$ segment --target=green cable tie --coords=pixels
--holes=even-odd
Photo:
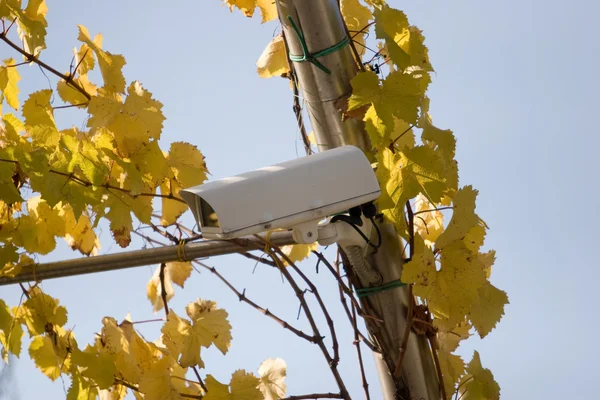
[[[393,281],[380,285],[380,286],[364,288],[356,289],[357,297],[360,298],[376,294],[395,288],[400,287],[406,286],[408,285],[398,280]]]
[[[325,56],[335,52],[341,49],[349,43],[348,35],[338,43],[328,48],[315,53],[309,53],[307,45],[304,36],[294,22],[290,15],[286,16],[299,39],[303,51],[303,55],[294,55],[290,53],[289,56],[290,60],[294,62],[310,62],[317,67],[326,73],[331,74],[330,70],[317,60],[317,58]]]

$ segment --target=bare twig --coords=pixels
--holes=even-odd
[[[208,390],[203,381],[196,367],[197,366],[192,366],[192,369],[196,376],[198,380],[200,385],[206,394],[207,392],[208,394]]]
[[[286,51],[287,59],[289,67],[290,67],[289,78],[292,83],[293,91],[293,109],[305,149],[306,154],[309,155],[313,153],[311,148],[309,139],[307,135],[302,113],[302,108],[300,102],[299,92],[298,85],[298,79],[295,71],[293,62],[289,59],[289,50],[287,46],[287,42],[285,39],[285,35],[282,33],[284,40],[284,44]]]
[[[78,83],[74,81],[72,75],[66,75],[61,73],[52,67],[40,60],[32,54],[26,51],[13,42],[7,37],[8,29],[0,32],[0,40],[4,41],[8,45],[18,52],[23,55],[28,62],[33,62],[62,79],[83,95],[89,100],[91,99],[91,95],[84,90]],[[12,23],[9,27],[9,30],[12,25]]]
[[[298,400],[319,399],[327,398],[330,399],[342,399],[346,398],[341,394],[335,393],[323,393],[319,394],[315,393],[315,394],[300,395],[294,396],[290,396],[283,399],[281,400]]]
[[[414,125],[411,125],[397,137],[392,141],[388,147],[392,152],[395,152],[395,146],[394,148],[395,143],[413,128],[414,128]]]
[[[412,285],[409,285],[408,292],[408,306],[405,329],[403,334],[403,338],[400,346],[398,355],[395,363],[394,376],[397,379],[401,377],[403,366],[403,362],[406,352],[409,338],[413,323],[414,311],[414,299],[412,289]],[[415,250],[414,245],[414,214],[409,200],[406,204],[408,219],[410,250],[410,259],[413,259]]]
[[[100,185],[95,185],[89,181],[74,175],[73,173],[68,173],[51,169],[47,172],[68,178],[68,180],[78,184],[85,187],[94,187],[103,188],[110,192],[109,189],[115,190],[120,192],[128,196],[133,199],[140,197],[148,197],[165,198],[180,202],[185,204],[185,200],[178,198],[171,194],[166,195],[162,194],[154,193],[146,193],[132,194],[131,190],[120,188],[120,187],[108,184],[108,183]],[[4,159],[0,159],[0,162],[5,162],[12,163],[18,165],[21,163],[16,160]]]
[[[159,276],[161,287],[161,297],[163,301],[166,317],[168,317],[169,313],[169,311],[167,301],[167,296],[165,282],[165,275],[166,263],[161,263],[160,267]]]
[[[313,331],[317,344],[321,350],[328,364],[340,391],[341,398],[348,399],[350,398],[347,390],[334,360],[326,348],[323,338],[317,325],[311,310],[306,301],[305,297],[305,293],[298,285],[286,267],[284,267],[279,257],[283,258],[287,264],[293,267],[297,273],[299,270],[293,261],[279,248],[273,245],[260,236],[254,235],[260,240],[270,247],[268,254],[272,257],[278,268],[290,285],[294,291]],[[316,298],[319,302],[320,297]],[[329,316],[327,312],[326,318]]]
[[[246,297],[245,292],[240,292],[222,275],[213,267],[211,267],[199,261],[194,261],[194,263],[209,271],[219,278],[229,289],[235,293],[240,301],[248,304],[265,315],[273,319],[284,328],[289,330],[298,336],[312,343],[316,343],[317,339],[313,336],[308,335],[302,331],[294,327],[268,310],[255,303]]]
[[[359,335],[359,331],[357,325],[356,309],[353,305],[352,310],[352,319],[354,334],[354,344],[356,348],[359,365],[363,386],[365,393],[366,399],[370,400],[370,394],[368,388],[369,384],[366,378],[360,345]]]
[[[453,206],[450,206],[446,207],[442,207],[433,209],[423,210],[415,212],[414,211],[414,216],[418,215],[418,214],[431,212],[438,211],[454,209],[454,207]]]

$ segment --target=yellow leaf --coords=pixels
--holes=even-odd
[[[260,9],[262,18],[261,23],[267,22],[277,18],[278,16],[277,8],[275,0],[256,0],[257,5]]]
[[[0,354],[5,363],[8,363],[8,354],[11,353],[19,357],[21,349],[21,342],[23,334],[23,330],[21,325],[12,315],[8,307],[4,301],[0,298],[0,344],[2,347]]]
[[[100,248],[100,241],[93,230],[91,222],[86,215],[82,215],[79,219],[76,226],[70,231],[65,234],[65,239],[70,247],[74,250],[79,250],[82,254],[89,255],[97,255]]]
[[[421,77],[403,73],[402,71],[393,72],[388,75],[380,87],[378,75],[371,71],[361,72],[351,81],[353,90],[352,95],[348,101],[348,112],[368,104],[372,104],[378,116],[386,126],[392,127],[394,122],[393,117],[401,119],[410,124],[415,124],[417,121],[418,111],[425,88],[421,84]]]
[[[166,226],[170,225],[176,222],[181,215],[188,210],[187,204],[168,198],[164,197],[162,198],[161,219],[161,225]],[[164,196],[178,196],[179,191],[182,189],[178,182],[174,179],[169,179],[160,185],[161,194]]]
[[[164,283],[167,302],[174,296],[174,292],[172,282],[183,288],[186,280],[190,277],[192,269],[191,262],[172,262],[166,263],[166,267],[164,270]],[[153,305],[155,313],[159,311],[164,307],[162,296],[162,285],[160,281],[160,276],[161,266],[158,266],[147,285],[147,296]]]
[[[316,251],[318,248],[318,243],[316,242],[311,244],[298,244],[294,245],[284,246],[281,249],[292,262],[297,263],[306,259],[310,256],[313,250]],[[285,265],[287,265],[287,260],[282,260]]]
[[[92,41],[88,31],[83,25],[78,25],[79,29],[79,33],[78,40],[88,45],[93,50],[97,57],[99,66],[104,82],[104,89],[111,92],[120,93],[124,93],[126,84],[125,79],[122,73],[122,68],[126,63],[124,56],[116,54],[114,55],[101,49],[101,37],[100,35]]]
[[[280,34],[273,38],[264,50],[256,63],[257,71],[261,78],[279,77],[284,76],[289,73],[290,69],[287,57],[283,36]]]
[[[26,323],[30,336],[42,335],[49,328],[55,328],[64,326],[67,322],[67,311],[65,307],[59,305],[58,300],[42,292],[39,288],[35,287],[29,291],[29,297],[17,310],[15,317]]]
[[[462,400],[496,400],[500,398],[500,388],[494,379],[493,375],[489,369],[482,367],[479,353],[475,351],[472,359],[467,368],[466,373],[461,380],[459,392]]]
[[[231,326],[227,319],[228,313],[221,309],[216,309],[216,303],[206,300],[197,299],[197,301],[187,304],[186,311],[193,323],[193,333],[199,337],[203,347],[208,347],[213,344],[224,354],[226,354],[231,343]]]
[[[474,254],[469,251],[459,241],[442,250],[441,265],[439,271],[436,270],[435,261],[431,249],[425,246],[421,236],[415,236],[415,253],[413,259],[403,267],[402,281],[406,283],[414,283],[413,290],[414,294],[426,300],[429,307],[436,317],[435,323],[439,327],[454,326],[465,318],[472,306],[478,299],[478,291],[486,282],[482,264]]]
[[[168,161],[163,152],[160,148],[157,141],[153,141],[141,147],[141,149],[131,156],[131,162],[134,167],[139,170],[144,181],[149,187],[154,189],[162,183],[166,179],[173,177],[173,173],[169,165]]]
[[[256,4],[257,0],[223,0],[224,4],[228,6],[231,12],[232,11],[235,6],[242,11],[247,17],[252,17],[256,8]]]
[[[171,362],[168,357],[163,357],[162,359],[152,364],[151,366],[142,376],[139,383],[139,389],[144,395],[144,400],[181,400],[182,398],[172,384],[170,373],[171,373]]]
[[[493,329],[500,320],[504,314],[504,306],[509,303],[507,294],[487,281],[478,291],[478,300],[472,304],[470,314],[470,320],[482,339]]]
[[[75,47],[73,50],[73,53],[75,57],[74,64],[79,67],[73,73],[80,75],[84,75],[95,68],[95,61],[93,51],[86,43],[83,43],[78,51]]]
[[[193,396],[200,396],[204,393],[200,385],[185,379],[188,368],[182,368],[179,364],[175,363],[171,367],[171,381],[177,392],[181,394],[183,398],[187,396],[184,395]]]
[[[270,358],[262,362],[259,368],[258,373],[260,377],[260,381],[259,388],[263,395],[265,400],[275,400],[283,398],[286,394],[287,386],[284,381],[287,374],[287,366],[284,360],[277,358]]]
[[[161,110],[163,105],[152,98],[151,93],[142,88],[140,82],[133,82],[128,89],[128,96],[123,104],[120,96],[102,89],[98,90],[98,95],[93,97],[88,107],[91,117],[86,124],[91,128],[96,129],[104,127],[113,133],[118,149],[122,156],[127,157],[138,151],[152,139],[159,140],[162,129],[162,125],[165,118]]]
[[[63,372],[66,373],[70,370],[71,361],[70,356],[71,350],[77,346],[75,340],[71,331],[64,331],[61,327],[55,326],[53,331],[49,331],[43,336],[35,336],[31,342],[29,349],[29,353],[36,366],[47,376],[52,380],[57,379]]]
[[[168,156],[168,162],[174,172],[176,178],[183,188],[185,188],[199,184],[206,180],[208,171],[203,156],[196,146],[183,142],[175,142],[171,144]]]
[[[475,201],[478,191],[473,189],[472,186],[466,186],[457,191],[453,200],[454,206],[452,218],[448,226],[445,230],[438,238],[435,244],[437,249],[442,249],[455,241],[463,240],[472,228],[476,226],[480,220],[475,211]]]
[[[21,78],[16,67],[8,67],[15,64],[15,61],[11,58],[3,60],[5,66],[0,66],[0,106],[3,99],[6,99],[7,104],[17,111],[20,105],[18,98],[19,90],[17,85]]]
[[[491,275],[492,267],[495,261],[495,250],[491,250],[486,253],[480,253],[479,256],[479,260],[483,263],[484,267],[484,271],[486,272],[486,278],[489,279]]]
[[[81,374],[95,383],[99,389],[106,389],[113,385],[116,372],[113,356],[106,352],[101,351],[97,348],[89,345],[82,351],[78,350],[72,352],[71,357],[73,364],[77,366]]]
[[[463,321],[454,327],[450,330],[439,330],[437,333],[437,341],[439,345],[439,349],[447,352],[451,352],[455,351],[458,347],[461,341],[467,339],[471,336],[470,333],[471,326],[467,321]]]
[[[20,2],[14,2],[12,11],[17,18],[17,22],[19,35],[23,43],[24,50],[36,56],[46,47],[45,40],[47,23],[45,17],[47,11],[47,7],[44,0],[32,0],[28,2],[25,10],[21,10]]]
[[[170,354],[174,359],[178,360],[182,367],[187,368],[187,367],[197,365],[203,368],[204,364],[200,356],[200,351],[201,344],[198,338],[193,335],[192,326],[187,320],[181,318],[174,312],[170,310],[167,321],[163,326],[161,330],[162,333],[161,340]]]
[[[57,90],[60,97],[63,101],[79,107],[83,108],[87,105],[88,99],[78,90],[61,78],[57,85]],[[83,74],[78,77],[74,78],[73,81],[86,91],[90,96],[96,96],[98,92],[97,86],[90,82],[88,76]]]
[[[446,351],[438,350],[438,358],[446,394],[448,400],[452,399],[455,392],[457,383],[465,370],[465,364],[461,357]]]
[[[161,194],[180,198],[179,192],[182,188],[186,188],[200,184],[206,180],[208,171],[205,164],[204,157],[196,146],[183,142],[174,142],[171,145],[167,159],[175,177],[175,179],[166,180],[161,186]],[[180,215],[187,210],[187,205],[183,203],[167,198],[162,198],[162,218],[161,223],[164,227],[175,222]]]
[[[254,375],[243,370],[236,370],[233,374],[230,382],[231,394],[230,400],[263,400],[262,395],[258,388],[260,381]]]
[[[370,10],[359,2],[359,0],[341,0],[341,12],[345,23],[352,36],[352,40],[359,43],[357,49],[360,55],[363,55],[366,50],[365,46],[365,36],[368,32],[368,29],[365,29],[369,22],[373,16]]]
[[[59,133],[56,126],[50,101],[52,95],[52,91],[47,89],[32,93],[24,103],[22,112],[25,119],[25,124],[27,132],[31,137],[34,145],[39,146],[55,147],[58,143],[59,139]]]
[[[101,400],[124,400],[127,394],[127,388],[122,385],[116,385],[104,390],[100,390],[99,395]]]
[[[131,383],[138,383],[141,375],[147,371],[156,360],[156,358],[153,353],[147,342],[140,337],[133,328],[131,322],[127,321],[117,324],[113,318],[105,317],[103,320],[103,327],[100,336],[101,342],[105,351],[114,356],[114,360],[117,371],[125,380]]]
[[[96,400],[99,394],[98,389],[93,383],[86,379],[78,373],[72,373],[71,378],[72,382],[67,394],[66,400]]]
[[[376,27],[376,33],[378,38],[385,39],[386,46],[392,60],[395,65],[399,66],[401,70],[414,66],[424,71],[432,71],[433,69],[429,61],[427,48],[424,44],[424,38],[420,30],[413,26],[409,26],[408,20],[405,14],[399,10],[384,6],[381,10],[375,13]]]
[[[417,233],[424,239],[426,244],[431,247],[444,228],[443,225],[443,216],[442,212],[436,210],[434,205],[429,202],[426,197],[420,194],[415,198],[414,211],[415,214],[414,219],[414,226]]]
[[[257,388],[260,382],[259,379],[243,370],[238,370],[233,373],[229,386],[222,384],[212,377],[212,375],[207,375],[206,382],[207,392],[203,400],[263,400],[263,397],[259,389]]]
[[[7,262],[4,266],[0,268],[0,276],[14,277],[19,274],[24,266],[29,266],[35,263],[34,260],[25,254],[21,254],[18,258],[18,262],[16,264],[12,262]],[[5,250],[12,251],[14,248],[8,245],[4,245],[4,246],[0,251],[0,259],[2,254]],[[16,250],[14,253],[15,257],[17,255]]]

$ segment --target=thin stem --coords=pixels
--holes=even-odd
[[[37,58],[37,57],[21,48],[9,39],[8,40],[7,34],[8,30],[4,30],[4,31],[0,33],[0,39],[6,43],[15,50],[24,56],[28,62],[33,62],[37,64],[48,71],[61,78],[75,89],[85,96],[87,100],[91,100],[91,95],[84,90],[78,83],[74,81],[72,75],[66,75],[61,73],[52,67]]]
[[[282,257],[288,265],[293,266],[297,272],[298,269],[294,262],[292,262],[286,254],[281,251],[278,247],[273,245],[260,236],[254,235],[260,240],[270,247],[268,253],[277,265],[279,270],[288,282],[294,291],[313,331],[316,341],[329,365],[333,375],[340,390],[340,398],[349,399],[350,397],[346,388],[343,380],[337,368],[336,364],[325,346],[323,338],[312,314],[312,312],[305,299],[305,293],[298,285],[288,270],[279,259],[278,257]],[[255,246],[260,249],[258,245]]]
[[[352,318],[354,333],[354,344],[356,348],[359,365],[363,386],[365,393],[366,399],[370,400],[370,394],[368,388],[368,382],[366,378],[362,356],[362,352],[360,346],[359,333],[357,323],[356,309],[353,305],[352,310]]]
[[[161,297],[163,301],[164,309],[165,309],[166,317],[168,317],[169,313],[169,311],[167,301],[167,296],[165,284],[165,275],[166,263],[161,263],[160,267],[159,276],[161,287]]]
[[[315,394],[300,395],[294,396],[290,396],[283,399],[281,400],[298,400],[319,399],[327,398],[330,399],[342,399],[346,398],[341,394],[335,393],[323,393],[319,394],[315,393]]]
[[[268,310],[260,306],[252,301],[245,295],[245,291],[243,292],[238,291],[230,282],[213,267],[211,267],[199,261],[194,261],[194,263],[209,271],[219,278],[231,291],[235,293],[240,301],[248,304],[265,315],[271,318],[284,328],[289,330],[298,336],[312,343],[316,343],[317,338],[308,335],[302,331],[294,327]]]
[[[166,320],[163,318],[156,318],[158,319],[154,319],[144,320],[132,322],[133,325],[138,324],[150,323],[155,322],[163,322]]]
[[[426,213],[430,212],[446,210],[454,209],[454,207],[453,206],[449,206],[447,207],[443,207],[432,209],[418,211],[413,214],[415,216],[422,213]]]
[[[394,372],[394,376],[397,380],[401,376],[403,367],[403,360],[406,353],[408,341],[413,324],[414,310],[414,301],[412,285],[409,285],[408,302],[408,306],[405,329],[402,340],[397,359],[396,360]],[[410,201],[406,201],[406,205],[408,218],[410,250],[410,259],[413,259],[415,250],[414,243],[415,234],[414,231],[414,214],[411,206]]]
[[[207,392],[208,394],[208,390],[201,377],[196,367],[197,366],[192,366],[192,369],[196,376],[198,380],[200,385],[206,394]]]
[[[395,143],[413,128],[414,128],[414,125],[410,125],[409,127],[396,138],[392,141],[388,147],[392,152],[395,152],[395,148],[394,147]]]

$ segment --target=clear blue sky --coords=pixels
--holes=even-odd
[[[389,2],[407,12],[410,21],[423,29],[436,73],[430,91],[434,122],[440,127],[453,129],[457,136],[461,185],[471,184],[480,189],[478,212],[491,228],[485,246],[496,249],[498,257],[492,278],[493,283],[508,292],[511,302],[500,325],[483,342],[473,337],[463,345],[460,352],[470,358],[473,348],[479,349],[484,366],[493,369],[505,399],[596,398],[600,370],[596,361],[600,355],[596,344],[599,270],[595,248],[599,241],[597,208],[600,185],[595,160],[600,145],[595,118],[598,111],[600,52],[598,21],[600,4],[592,1],[436,1]],[[223,8],[218,0],[168,2],[105,0],[101,2],[49,2],[48,48],[42,59],[67,71],[77,34],[76,23],[85,24],[92,34],[102,32],[106,50],[125,54],[127,81],[138,79],[165,104],[166,123],[161,142],[166,148],[171,141],[186,140],[199,146],[215,179],[302,155],[286,80],[259,80],[253,64],[277,28],[276,22],[264,25]],[[206,274],[194,274],[184,290],[179,290],[170,305],[181,312],[186,303],[200,297],[215,300],[230,313],[234,328],[232,348],[227,358],[212,350],[203,352],[208,371],[224,382],[237,367],[255,372],[263,358],[280,356],[287,361],[290,394],[335,391],[335,385],[317,349],[296,339],[271,321],[241,303],[217,280]],[[70,323],[80,344],[90,342],[106,314],[121,319],[130,311],[135,321],[154,317],[144,289],[154,267],[143,268],[44,282],[43,289],[62,300],[69,310]],[[252,275],[253,262],[234,256],[207,260],[253,298],[294,322],[298,306],[276,273],[262,266]],[[26,343],[23,356],[13,364],[12,399],[65,398],[61,381],[52,383],[29,362]],[[337,307],[333,311],[340,319],[343,371],[356,398],[362,397],[349,326]],[[19,67],[30,83],[22,82],[22,91],[28,93],[48,84],[35,67]],[[323,273],[315,277],[334,305],[337,291],[331,278]],[[381,397],[370,355],[365,357],[374,400]],[[0,297],[17,305],[21,291],[14,287],[1,287]],[[103,233],[103,253],[117,251],[107,232]],[[63,246],[48,259],[74,257]],[[154,340],[158,327],[144,326],[142,332]],[[66,125],[82,123],[64,116],[58,120]],[[0,45],[1,58],[15,55]],[[304,263],[304,268],[314,271],[314,260]]]

